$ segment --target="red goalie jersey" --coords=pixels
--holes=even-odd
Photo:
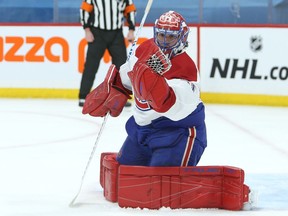
[[[135,56],[132,56],[129,61],[120,68],[120,73],[122,81],[125,87],[131,90],[133,89],[135,100],[135,111],[134,115],[136,123],[143,126],[149,124],[154,120],[162,116],[164,116],[174,121],[180,120],[191,114],[201,102],[200,98],[199,79],[199,75],[198,70],[193,60],[188,55],[186,52],[182,52],[174,56],[170,59],[171,63],[171,67],[164,74],[160,75],[147,66],[143,69],[145,66],[145,62],[156,52],[158,47],[155,44],[153,39],[149,39],[140,45],[135,52]],[[137,74],[137,77],[130,75],[135,70],[140,70],[144,71],[141,75]],[[146,94],[150,94],[150,97],[144,94],[147,90]]]

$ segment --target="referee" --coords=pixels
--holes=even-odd
[[[100,61],[103,56],[107,48],[112,58],[112,63],[119,69],[121,65],[125,63],[127,56],[125,42],[122,29],[125,17],[128,24],[129,30],[127,37],[129,42],[134,42],[135,18],[136,8],[132,0],[83,0],[80,10],[80,20],[85,32],[85,38],[88,42],[88,46],[84,68],[84,70],[81,81],[79,95],[79,105],[81,108],[84,104],[86,96],[91,92],[95,77],[99,67]],[[130,102],[127,102],[126,106],[131,106]]]

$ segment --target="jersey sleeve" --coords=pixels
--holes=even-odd
[[[183,119],[189,115],[197,108],[198,104],[202,102],[200,96],[200,78],[198,69],[196,65],[186,52],[185,52],[178,55],[171,59],[172,66],[168,72],[164,74],[164,75],[167,80],[168,85],[171,87],[175,94],[176,100],[173,106],[165,113],[163,115],[170,119],[175,121]]]
[[[172,88],[176,97],[176,100],[174,104],[167,112],[163,113],[164,116],[174,121],[177,121],[182,119],[188,116],[189,115],[197,108],[198,104],[202,102],[200,98],[200,91],[199,87],[196,82],[184,80],[182,79],[170,79],[172,80],[167,80],[168,85]]]
[[[135,55],[132,55],[129,59],[129,60],[124,63],[120,68],[119,71],[123,86],[127,89],[131,91],[132,91],[132,85],[130,79],[128,75],[128,72],[132,71],[134,66],[138,59]]]
[[[128,24],[129,30],[135,30],[135,22],[136,8],[134,4],[131,0],[126,0],[127,4],[126,2],[126,7],[124,11],[124,17],[125,17]]]
[[[81,25],[82,25],[84,29],[90,27],[91,27],[90,20],[92,14],[94,9],[92,0],[83,0],[80,8],[80,19]]]

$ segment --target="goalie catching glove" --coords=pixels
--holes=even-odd
[[[121,80],[120,75],[117,69],[113,63],[109,68],[109,69],[105,78],[103,82],[97,87],[87,95],[82,111],[83,114],[89,114],[96,117],[103,117],[109,112],[112,117],[116,117],[120,115],[128,99],[131,99],[130,92],[123,87]]]
[[[165,73],[170,69],[171,65],[170,61],[157,46],[153,43],[148,49],[140,49],[142,48],[136,50],[136,55],[138,59],[131,72],[127,73],[130,79],[133,87],[135,97],[143,101],[147,101],[154,110],[158,112],[165,112],[169,110],[171,106],[175,103],[176,98],[173,90],[169,86],[166,81],[163,75]],[[140,53],[140,55],[137,54]]]

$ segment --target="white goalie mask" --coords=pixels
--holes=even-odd
[[[154,40],[155,42],[166,55],[170,58],[175,55],[183,51],[184,48],[188,46],[188,44],[187,40],[189,32],[189,28],[186,23],[183,17],[178,13],[174,11],[170,11],[161,15],[156,21],[154,27]]]

